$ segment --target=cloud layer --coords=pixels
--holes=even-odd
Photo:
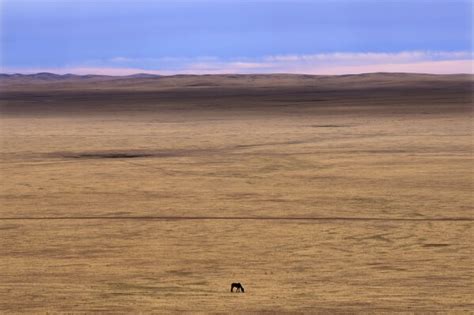
[[[464,73],[473,73],[473,56],[471,52],[460,51],[452,52],[407,51],[395,53],[382,53],[378,52],[356,53],[341,52],[303,55],[298,54],[266,56],[259,58],[237,58],[225,60],[215,57],[199,57],[195,58],[175,57],[153,58],[138,58],[119,56],[103,60],[92,60],[79,65],[45,69],[13,69],[3,68],[1,72],[12,73],[25,73],[44,72],[86,74],[128,75],[138,73],[146,73],[166,75],[181,74],[223,74],[268,73],[329,74],[352,74],[374,72],[400,72],[441,74]]]

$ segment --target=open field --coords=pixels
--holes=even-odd
[[[115,78],[101,77],[1,77],[0,156],[0,312],[91,311],[159,312],[186,311],[220,312],[239,311],[367,312],[394,311],[473,311],[473,166],[472,76],[446,76],[386,74],[326,77],[286,75],[244,76],[196,76]],[[246,294],[230,294],[230,282],[242,282]]]

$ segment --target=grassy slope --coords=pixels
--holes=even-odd
[[[2,217],[158,216],[227,217],[333,217],[363,220],[328,221],[196,220],[185,221],[123,220],[0,220],[2,284],[0,288],[0,311],[165,311],[197,310],[206,311],[264,310],[293,311],[469,310],[471,306],[472,221],[442,221],[451,218],[472,218],[472,82],[470,76],[437,76],[390,74],[373,74],[358,76],[322,77],[281,75],[269,76],[194,76],[163,78],[98,78],[51,81],[2,79],[0,213]],[[232,281],[241,281],[247,289],[245,296],[227,293]],[[427,221],[394,221],[390,219],[410,219]]]

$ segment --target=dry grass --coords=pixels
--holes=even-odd
[[[140,80],[58,83],[4,82],[2,96],[0,216],[0,237],[2,280],[0,286],[0,312],[86,311],[162,312],[191,310],[209,312],[248,311],[472,311],[472,187],[472,81],[467,77],[379,76],[313,78],[309,77],[238,77],[222,78],[204,77]],[[230,294],[230,282],[243,282],[246,294]],[[156,220],[143,217],[187,217],[187,220]],[[307,220],[303,218],[333,218],[329,220]],[[130,221],[123,217],[141,217]],[[302,220],[280,220],[298,217]]]

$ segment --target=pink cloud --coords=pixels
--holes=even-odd
[[[473,60],[449,60],[447,61],[433,61],[396,64],[379,64],[371,65],[349,66],[342,66],[323,68],[317,68],[307,71],[307,73],[314,74],[352,74],[378,72],[396,72],[417,73],[446,74],[473,73],[473,68],[474,64]]]

